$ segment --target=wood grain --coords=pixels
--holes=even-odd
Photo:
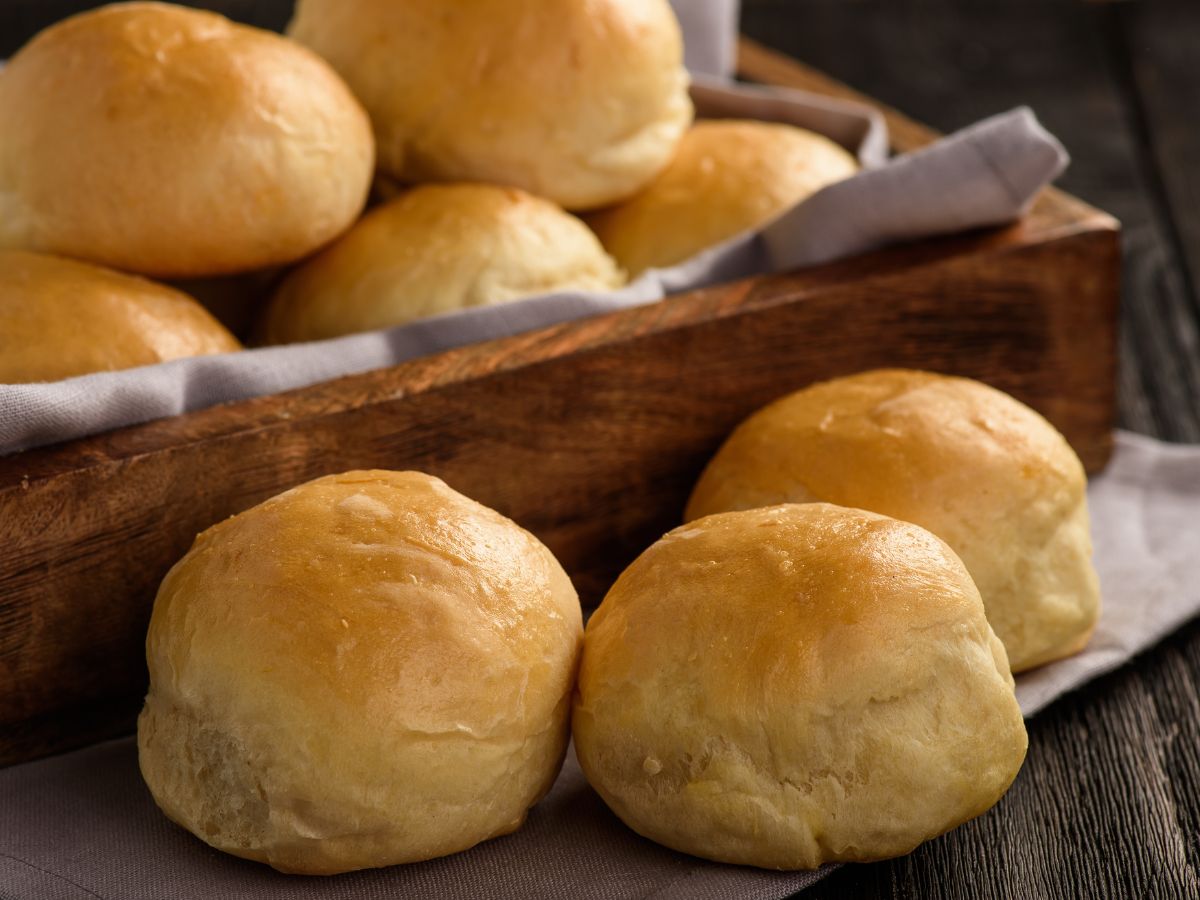
[[[1132,263],[1128,273],[1129,295],[1138,298],[1128,323],[1130,338],[1153,363],[1140,368],[1153,402],[1154,430],[1173,440],[1200,442],[1200,294],[1197,287],[1200,259],[1200,137],[1193,111],[1200,110],[1200,71],[1195,62],[1200,40],[1200,6],[1184,3],[1119,6],[1107,11],[1103,24],[1119,87],[1129,106],[1134,137],[1134,160],[1143,184],[1148,221],[1129,237],[1139,245],[1128,254]]]

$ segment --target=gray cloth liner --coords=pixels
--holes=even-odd
[[[220,854],[168,821],[156,808],[138,773],[134,740],[128,737],[57,757],[0,771],[0,899],[104,898],[108,900],[178,900],[216,896],[225,900],[318,900],[322,898],[570,898],[574,900],[782,898],[801,890],[829,872],[831,867],[809,873],[779,873],[711,863],[661,848],[624,827],[584,782],[572,752],[551,793],[533,810],[526,825],[516,833],[444,859],[323,879],[279,875],[267,867]],[[1197,512],[1200,508],[1200,448],[1165,445],[1139,436],[1119,434],[1113,463],[1088,488],[1105,609],[1096,633],[1084,653],[1018,677],[1017,695],[1028,717],[1062,694],[1122,664],[1200,612],[1200,556],[1197,552]]]

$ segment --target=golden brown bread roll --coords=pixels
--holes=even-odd
[[[585,224],[549,202],[515,189],[476,184],[420,186],[374,209],[339,240],[287,276],[264,314],[261,334],[270,343],[302,342],[392,326],[439,314],[561,290],[610,290],[621,286],[624,277]]]
[[[403,181],[481,181],[515,186],[552,200],[569,209],[596,208],[633,194],[667,163],[692,115],[678,24],[666,0],[560,0],[549,7],[540,0],[299,0],[288,33],[325,56],[343,76],[370,112],[378,142],[380,168]]]
[[[1086,643],[1099,616],[1099,588],[1092,562],[1085,475],[1080,461],[1062,436],[1040,415],[1002,392],[971,380],[908,370],[879,370],[820,383],[786,397],[757,412],[736,429],[705,470],[688,504],[686,518],[785,502],[824,501],[871,510],[919,524],[945,540],[963,560],[979,588],[991,624],[1004,644],[1015,672],[1079,651]]]
[[[292,489],[207,530],[164,579],[155,602],[146,645],[151,685],[137,728],[141,771],[158,804],[169,817],[218,849],[290,872],[324,874],[427,859],[455,852],[518,828],[559,771],[568,738],[569,701],[581,639],[581,612],[572,584],[547,548],[516,524],[420,472],[359,471],[321,478]]]
[[[0,71],[0,246],[43,250],[160,277],[202,276],[242,271],[294,260],[319,247],[345,229],[362,210],[373,169],[373,141],[366,113],[331,68],[314,53],[275,34],[235,24],[218,15],[160,3],[120,3],[68,18],[40,33]]]
[[[590,215],[587,220],[608,250],[633,278],[649,268],[672,266],[739,234],[760,227],[825,186],[853,175],[859,169],[853,156],[825,137],[793,126],[755,121],[715,120],[698,122],[686,133],[673,160],[644,190],[618,206]]]
[[[1025,755],[1027,739],[1003,647],[988,626],[978,592],[960,561],[941,540],[914,525],[857,510],[812,503],[709,516],[674,530],[647,550],[622,574],[588,624],[573,716],[574,747],[587,778],[617,815],[638,833],[677,850],[719,861],[780,869],[810,869],[831,861],[872,860],[898,855],[990,808],[1013,782]]]
[[[95,372],[124,369],[189,356],[239,351],[239,341],[187,294],[141,278],[50,255],[0,249],[0,384],[52,381]]]

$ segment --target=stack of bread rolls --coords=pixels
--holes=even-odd
[[[705,470],[688,503],[685,519],[781,503],[827,502],[874,511],[921,525],[944,539],[965,564],[980,591],[990,623],[1006,647],[1012,671],[1022,671],[1076,652],[1086,644],[1099,613],[1099,588],[1092,562],[1085,475],[1081,462],[1061,434],[1033,410],[997,390],[971,380],[908,370],[878,370],[818,384],[779,400],[749,418],[735,430]]]
[[[669,266],[774,218],[810,193],[856,170],[855,158],[828,140],[794,127],[747,122],[703,123],[693,127],[678,24],[666,0],[574,0],[556,5],[552,15],[537,0],[477,0],[449,5],[434,0],[299,0],[288,34],[329,59],[365,105],[373,122],[381,171],[390,184],[476,182],[473,193],[433,193],[421,186],[388,203],[286,280],[270,304],[262,333],[270,342],[315,339],[558,290],[614,289],[649,268]],[[586,237],[570,213],[582,213],[600,241]]]
[[[679,27],[667,0],[564,0],[550,16],[536,0],[475,0],[447,5],[436,0],[299,0],[286,38],[232,22],[212,13],[161,3],[121,2],[67,19],[35,37],[0,74],[0,247],[48,255],[40,271],[69,259],[135,276],[173,280],[176,290],[194,294],[242,339],[276,344],[323,339],[555,291],[609,291],[651,268],[669,266],[766,222],[820,187],[853,173],[857,164],[848,152],[820,136],[790,126],[730,121],[693,123]],[[98,318],[60,366],[9,365],[6,381],[31,381],[155,362],[153,354],[117,352]],[[27,278],[0,297],[0,325],[10,309],[36,305],[46,321],[65,321],[73,315],[54,285],[81,272],[69,268],[60,275]],[[154,325],[157,334],[173,333],[176,356],[236,349],[231,334],[219,346],[190,333],[203,318],[194,313]],[[118,334],[140,330],[132,302],[95,312]],[[52,327],[24,355],[29,359],[51,354]],[[363,217],[373,178],[382,202]],[[94,270],[101,280],[91,291],[113,291],[113,279]]]
[[[35,381],[145,364],[175,357],[236,350],[239,343],[187,296],[129,275],[159,278],[208,277],[297,262],[344,231],[362,211],[373,171],[374,151],[369,119],[341,78],[318,55],[278,35],[232,23],[217,15],[154,2],[110,5],[66,20],[40,33],[0,71],[0,247],[26,252],[3,260],[0,283],[0,344],[20,340],[21,354],[5,353],[5,382]]]
[[[590,782],[629,827],[665,845],[709,859],[774,868],[812,868],[826,862],[871,860],[901,854],[991,807],[1006,790],[1023,762],[1027,741],[1010,674],[1078,652],[1086,644],[1099,616],[1099,589],[1092,561],[1083,467],[1065,440],[1044,418],[1007,395],[972,380],[906,370],[882,370],[817,384],[778,400],[739,425],[706,468],[688,502],[684,524],[647,550],[620,577],[588,624],[573,718],[576,752]]]
[[[215,847],[291,872],[328,873],[433,858],[516,829],[556,777],[570,734],[584,775],[613,811],[636,832],[676,850],[723,862],[789,870],[899,855],[992,807],[1015,780],[1028,744],[1011,673],[1079,650],[1095,625],[1098,603],[1080,462],[1051,424],[1010,397],[970,380],[909,371],[878,371],[814,385],[761,410],[736,429],[699,479],[683,524],[647,549],[616,581],[583,632],[577,595],[549,549],[504,517],[418,472],[348,472],[304,484],[207,530],[163,581],[146,642],[151,684],[138,728],[142,774],[165,813]]]
[[[554,782],[572,733],[583,773],[616,814],[645,837],[708,859],[785,869],[897,855],[991,807],[1015,779],[1028,745],[1011,674],[1080,650],[1099,615],[1081,465],[1058,432],[1017,401],[975,382],[918,372],[883,370],[815,385],[759,411],[734,432],[697,483],[683,524],[646,550],[615,583],[584,632],[576,591],[549,549],[515,523],[420,472],[352,471],[307,482],[208,529],[160,585],[146,641],[151,683],[137,731],[143,776],[162,811],[214,847],[291,872],[322,874],[431,859],[515,830]],[[72,18],[37,36],[0,75],[0,381],[48,380],[239,348],[236,339],[184,292],[149,280],[253,276],[288,266],[256,328],[269,343],[319,339],[556,290],[608,290],[651,268],[673,265],[771,218],[857,167],[845,149],[793,127],[751,122],[692,122],[679,29],[666,0],[562,0],[551,15],[536,0],[300,0],[288,39],[173,5],[125,2]],[[394,185],[389,199],[362,215],[376,173]]]

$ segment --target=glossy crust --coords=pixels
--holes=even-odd
[[[49,251],[154,276],[180,277],[222,274],[287,262],[307,254],[343,231],[363,208],[373,167],[373,139],[365,112],[333,70],[311,51],[266,31],[234,24],[219,15],[159,3],[123,3],[105,7],[64,20],[39,34],[0,71],[0,246]]]
[[[1061,435],[1044,418],[1011,397],[976,381],[908,370],[878,370],[817,384],[773,403],[741,423],[707,467],[688,502],[687,518],[784,502],[824,501],[863,508],[919,524],[945,540],[964,561],[981,593],[991,625],[1005,645],[1015,672],[1077,652],[1086,644],[1100,613],[1099,584],[1094,568],[1086,501],[1086,478],[1079,459]]]
[[[475,184],[419,186],[372,210],[337,242],[297,269],[284,281],[264,315],[261,334],[270,343],[305,341],[393,326],[435,315],[560,290],[608,291],[623,285],[623,276],[587,226],[551,203],[515,189]]]
[[[673,160],[648,187],[624,203],[588,217],[588,221],[610,253],[634,278],[647,268],[672,266],[732,237],[761,226],[825,186],[853,175],[859,169],[853,155],[823,136],[788,125],[738,120],[698,121],[684,137]]]
[[[166,286],[92,265],[40,253],[0,250],[0,384],[52,381],[89,373],[124,369],[184,357],[240,350],[238,340],[191,297]]]
[[[439,857],[516,829],[556,777],[567,744],[569,701],[581,639],[581,611],[570,581],[546,547],[514,523],[419,472],[362,471],[330,476],[299,486],[207,530],[166,577],[156,599],[146,643],[151,685],[138,727],[141,770],[157,802],[167,815],[216,848],[290,872],[325,874]]]
[[[541,0],[299,0],[288,33],[321,54],[343,75],[370,113],[378,140],[380,168],[405,182],[478,181],[515,186],[550,199],[569,209],[592,209],[632,195],[666,164],[692,117],[678,24],[666,0],[558,0],[551,9]]]
[[[831,861],[873,860],[899,855],[990,808],[1014,781],[1028,745],[1004,651],[985,620],[979,595],[958,558],[939,540],[916,526],[857,510],[810,503],[711,516],[676,529],[652,546],[623,573],[589,623],[572,720],[576,751],[587,778],[618,816],[639,833],[672,848],[713,860],[778,869],[810,869]]]

